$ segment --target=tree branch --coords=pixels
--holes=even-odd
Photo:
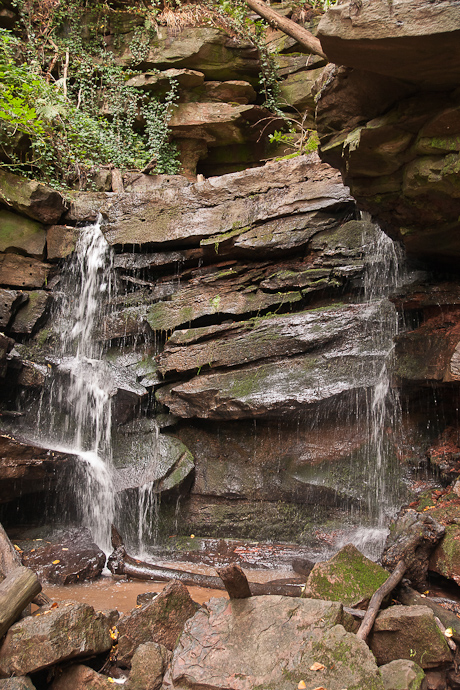
[[[371,599],[367,610],[363,620],[357,633],[358,638],[365,641],[371,630],[383,600],[397,585],[403,577],[406,570],[406,565],[404,561],[400,560],[392,574],[388,578],[374,593]]]
[[[254,11],[269,22],[273,26],[279,29],[296,40],[310,52],[326,59],[327,61],[327,56],[323,51],[320,40],[310,32],[291,20],[284,17],[260,0],[245,0],[247,5]]]

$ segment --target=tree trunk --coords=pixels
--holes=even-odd
[[[374,593],[371,599],[367,610],[359,629],[357,633],[358,638],[365,641],[372,628],[383,600],[399,583],[403,577],[406,570],[406,563],[401,559],[393,572],[383,584]]]
[[[30,569],[20,566],[11,571],[0,585],[0,637],[2,637],[13,623],[19,618],[21,613],[41,591],[41,585],[35,573]]]
[[[117,530],[112,526],[112,545],[114,549],[107,562],[107,566],[113,575],[122,575],[143,580],[167,581],[176,579],[187,585],[223,590],[227,589],[220,577],[210,576],[157,566],[131,557],[127,554],[121,537]],[[285,596],[300,597],[303,581],[294,580],[277,580],[265,583],[251,583],[250,589],[251,595],[281,594]]]
[[[269,7],[260,0],[245,0],[247,5],[254,11],[269,22],[273,26],[279,29],[296,40],[311,53],[321,56],[327,60],[327,57],[323,51],[320,40],[308,31],[291,20],[284,17]]]

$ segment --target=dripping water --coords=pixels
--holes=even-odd
[[[395,307],[388,299],[389,295],[402,285],[406,278],[404,267],[402,249],[376,226],[376,231],[371,242],[367,245],[364,285],[364,295],[366,302],[380,302],[377,321],[369,325],[373,333],[373,343],[375,350],[382,353],[383,359],[377,359],[376,368],[374,374],[375,384],[368,394],[366,409],[366,418],[368,441],[367,455],[368,475],[368,509],[373,525],[369,532],[369,539],[374,542],[379,541],[376,531],[380,530],[384,536],[389,521],[397,511],[401,501],[401,477],[395,454],[395,444],[400,425],[400,406],[397,392],[391,385],[390,377],[395,337],[398,335],[398,317]],[[355,537],[362,547],[366,540],[366,536],[361,529]]]

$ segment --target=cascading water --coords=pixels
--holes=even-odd
[[[367,431],[366,462],[367,466],[366,495],[371,527],[356,530],[351,539],[363,552],[372,557],[379,557],[387,534],[387,525],[400,507],[402,493],[401,474],[394,447],[400,425],[400,409],[397,391],[391,387],[390,375],[394,340],[398,333],[398,318],[395,308],[388,298],[407,278],[404,268],[402,250],[376,225],[374,235],[366,247],[364,285],[364,297],[367,303],[378,303],[377,317],[369,325],[374,350],[384,356],[373,364],[375,384],[368,392],[365,409]]]
[[[53,441],[56,448],[77,454],[81,462],[76,470],[74,489],[82,523],[91,530],[94,540],[107,551],[110,547],[110,527],[115,511],[115,504],[112,474],[111,423],[111,393],[113,386],[111,372],[101,359],[103,348],[95,335],[101,324],[112,289],[112,254],[101,230],[99,221],[81,229],[72,261],[65,276],[59,301],[55,311],[53,327],[60,341],[60,356],[54,363],[54,372],[50,386],[50,414],[41,415],[39,426],[41,437]],[[58,416],[63,410],[65,419],[59,423]]]

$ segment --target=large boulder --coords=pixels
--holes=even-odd
[[[341,604],[316,600],[294,599],[278,596],[263,596],[240,600],[212,599],[188,621],[174,653],[170,672],[165,676],[164,687],[178,690],[184,688],[197,689],[204,686],[214,689],[238,690],[244,687],[263,687],[269,689],[288,690],[303,680],[308,688],[323,686],[331,690],[340,690],[344,687],[365,690],[383,690],[383,685],[374,659],[366,645],[343,628],[344,616]]]
[[[42,610],[17,622],[10,628],[0,649],[0,675],[5,678],[11,675],[24,675],[44,669],[64,661],[89,657],[109,650],[112,645],[110,632],[111,623],[101,612],[97,612],[89,605],[70,602],[61,602],[58,607]]]
[[[93,541],[88,529],[74,529],[53,535],[52,543],[39,544],[32,542],[34,548],[25,550],[22,555],[22,563],[36,572],[40,579],[56,584],[64,585],[73,584],[87,580],[93,580],[100,576],[105,564],[106,559],[105,555]]]
[[[309,575],[305,587],[304,596],[308,598],[323,599],[334,601],[340,601],[345,604],[354,607],[364,607],[368,604],[373,593],[387,580],[389,573],[380,566],[367,558],[352,544],[348,544],[329,560],[316,563]]]
[[[172,413],[182,417],[196,417],[210,419],[234,419],[242,417],[281,416],[305,409],[305,406],[336,398],[341,395],[367,388],[375,384],[381,368],[379,364],[386,353],[376,350],[374,345],[370,346],[372,335],[365,325],[374,320],[388,308],[384,303],[375,302],[364,305],[340,308],[336,311],[331,307],[331,313],[343,320],[341,337],[336,343],[333,339],[323,347],[315,348],[315,341],[319,346],[320,342],[313,333],[311,315],[299,317],[300,330],[306,325],[305,340],[310,338],[311,346],[306,352],[288,358],[280,356],[272,361],[255,361],[252,365],[198,375],[188,381],[163,387],[157,391],[157,399],[169,407]],[[317,323],[317,328],[327,330],[330,323],[327,318],[328,308],[318,312],[322,318]],[[249,334],[248,347],[251,339]]]
[[[154,600],[132,611],[121,619],[118,625],[119,634],[118,645],[118,665],[130,667],[133,655],[139,645],[149,642],[155,642],[171,650],[175,647],[177,640],[183,629],[185,622],[194,615],[198,607],[192,600],[187,589],[181,582],[172,580]]]
[[[347,189],[343,186],[337,173],[320,162],[316,153],[251,169],[190,184],[172,185],[161,188],[166,176],[162,176],[145,192],[140,191],[135,195],[124,193],[106,200],[106,204],[98,194],[97,202],[104,217],[103,232],[111,245],[125,245],[172,242],[198,244],[201,239],[240,228],[249,229],[253,225],[292,213],[316,211],[329,208],[352,201]],[[88,215],[88,205],[92,207],[87,200],[79,212],[79,201],[71,209],[73,220],[85,220]]]
[[[375,656],[378,664],[382,665],[398,659],[408,659],[413,661],[423,669],[437,667],[451,662],[452,654],[445,637],[437,625],[433,611],[429,608],[424,606],[393,606],[380,612],[374,624],[373,630],[369,638],[370,648]]]

